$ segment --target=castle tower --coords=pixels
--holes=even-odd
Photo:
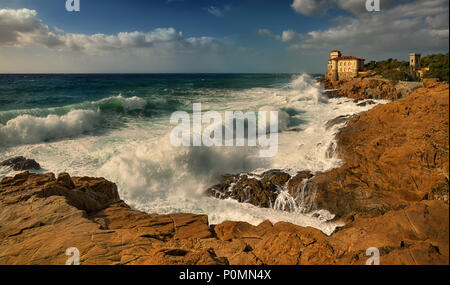
[[[330,56],[332,60],[336,58],[338,58],[342,56],[341,52],[337,50],[335,50],[331,52],[330,55]]]
[[[326,76],[329,80],[334,81],[338,80],[338,68],[337,63],[338,58],[342,56],[341,52],[337,50],[335,50],[330,53],[330,59],[328,63],[328,70]]]
[[[420,64],[421,54],[415,53],[410,53],[410,58],[409,62],[410,64],[410,69],[413,70],[417,70],[421,68]]]

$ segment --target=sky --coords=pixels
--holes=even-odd
[[[80,0],[80,11],[66,11],[66,0],[0,0],[0,73],[227,73],[320,73],[326,70],[330,51],[336,49],[341,50],[343,54],[364,57],[366,61],[390,58],[407,59],[410,51],[425,54],[449,52],[449,0],[380,0],[380,11],[367,11],[366,0],[145,0]]]

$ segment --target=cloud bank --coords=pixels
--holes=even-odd
[[[210,37],[185,37],[181,32],[171,28],[157,28],[148,32],[123,32],[112,35],[98,33],[93,35],[69,33],[48,27],[38,18],[36,10],[24,9],[15,10],[11,9],[0,9],[0,46],[13,46],[22,47],[27,45],[38,44],[48,48],[64,51],[81,51],[89,53],[101,53],[107,51],[131,49],[153,49],[162,50],[168,52],[176,52],[187,53],[194,51],[216,50],[220,48],[222,44],[220,40]]]
[[[333,2],[339,7],[351,13],[350,16],[335,18],[335,26],[324,30],[316,30],[305,33],[298,33],[292,30],[286,30],[278,35],[267,29],[259,29],[259,35],[288,43],[291,50],[331,50],[337,48],[349,51],[395,52],[416,51],[437,51],[448,50],[449,30],[449,0],[431,0],[397,1],[395,4],[381,1],[383,11],[372,13],[365,11],[365,1],[357,0],[337,0]],[[295,0],[291,6],[295,11],[304,15],[316,15],[324,12],[330,7],[320,0]]]
[[[340,9],[351,13],[356,15],[367,12],[366,9],[366,0],[294,0],[291,6],[296,12],[305,16],[311,16],[322,15],[330,10],[335,9]],[[389,8],[392,4],[392,0],[380,0],[383,8]],[[401,3],[406,2],[406,0],[398,0],[395,2]]]
[[[294,0],[294,1],[291,6],[297,13],[307,16],[312,16],[316,15],[323,14],[328,10],[329,1],[323,0]]]

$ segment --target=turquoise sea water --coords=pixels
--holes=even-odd
[[[186,100],[199,100],[203,97],[213,95],[214,91],[221,90],[232,90],[236,91],[259,87],[266,88],[282,86],[289,82],[292,78],[292,74],[90,74],[48,75],[24,74],[22,75],[0,75],[0,111],[17,110],[26,110],[55,108],[55,113],[60,115],[71,108],[89,107],[90,103],[115,96],[120,95],[126,98],[137,96],[146,100],[147,104],[139,115],[152,116],[186,107]],[[104,111],[125,112],[124,108],[119,100],[108,100],[96,105]],[[0,123],[5,123],[9,118],[1,117]],[[161,98],[165,99],[161,105]]]

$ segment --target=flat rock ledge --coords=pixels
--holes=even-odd
[[[66,173],[59,174],[57,178],[53,173],[39,174],[24,172],[12,177],[5,177],[0,183],[0,265],[29,264],[64,265],[68,259],[66,249],[76,247],[80,254],[80,264],[125,265],[263,265],[365,264],[368,258],[365,254],[367,248],[376,247],[380,250],[380,264],[448,264],[449,259],[448,220],[448,205],[442,201],[422,201],[411,204],[405,208],[372,218],[355,215],[347,219],[347,225],[331,236],[326,236],[317,229],[297,226],[286,222],[272,223],[266,220],[256,227],[245,222],[226,221],[218,225],[209,225],[207,216],[183,213],[166,215],[149,214],[132,209],[120,199],[116,185],[102,178],[72,177]]]

